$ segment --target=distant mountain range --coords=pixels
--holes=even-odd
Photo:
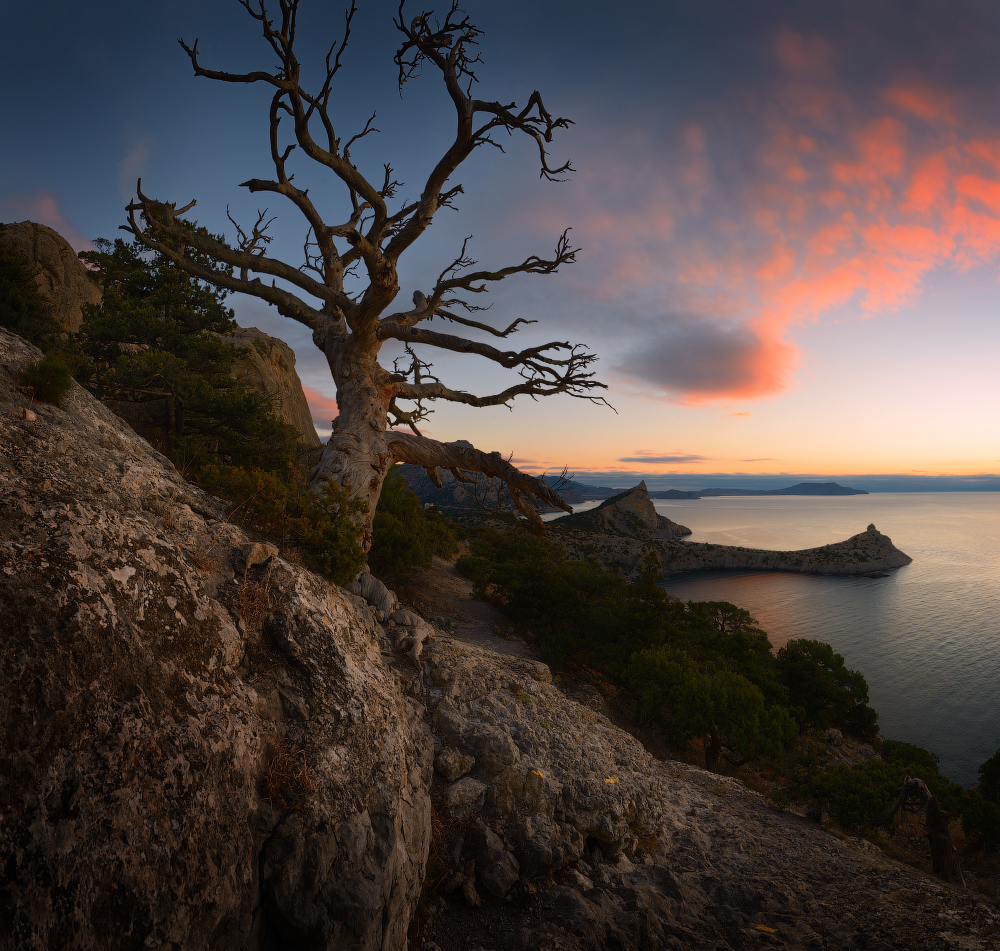
[[[672,489],[648,492],[650,499],[698,499],[704,497],[743,496],[844,496],[870,494],[866,491],[843,486],[835,482],[817,483],[803,482],[792,486],[770,490],[715,487],[691,491]],[[606,499],[621,493],[621,489],[602,486],[591,486],[571,479],[561,493],[568,503],[573,504],[583,501]],[[542,478],[551,485],[557,481],[554,477],[546,476]]]
[[[742,496],[844,496],[869,494],[868,491],[842,486],[835,482],[819,483],[802,482],[789,487],[770,490],[764,490],[733,488],[708,488],[694,491],[670,490],[649,492],[650,498],[657,499],[695,499],[703,497]]]
[[[834,482],[820,483],[804,482],[790,487],[768,490],[717,487],[691,491],[673,489],[648,492],[650,499],[698,499],[704,497],[735,496],[771,496],[780,495],[803,496],[843,496],[869,494],[865,491],[842,486]],[[433,504],[450,511],[474,510],[478,508],[468,488],[457,480],[446,470],[441,470],[442,488],[435,487],[422,467],[413,465],[402,465],[400,469],[406,480],[423,504]],[[570,506],[589,501],[610,499],[622,493],[622,488],[590,485],[573,479],[563,481],[557,491]],[[561,482],[557,476],[545,475],[541,479],[552,486]]]

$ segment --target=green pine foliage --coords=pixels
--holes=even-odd
[[[268,400],[243,380],[233,376],[233,368],[241,350],[219,338],[237,328],[231,310],[224,305],[227,292],[198,281],[160,255],[151,254],[135,242],[96,240],[97,250],[82,254],[104,289],[102,304],[86,308],[78,343],[88,366],[82,382],[99,398],[114,405],[133,407],[128,414],[142,432],[173,456],[196,468],[218,458],[228,464],[280,471],[295,458],[297,436],[293,428],[275,418]]]
[[[378,577],[390,578],[415,569],[429,567],[435,553],[446,558],[457,550],[457,540],[447,521],[437,513],[424,510],[417,496],[409,487],[396,466],[392,468],[384,481],[373,524],[373,542],[369,555],[369,566]]]
[[[40,295],[31,263],[16,249],[4,241],[3,226],[0,224],[0,326],[44,349],[43,343],[59,333],[60,329]]]
[[[364,566],[365,555],[358,541],[356,525],[352,518],[364,511],[364,503],[352,498],[335,483],[327,482],[321,492],[311,492],[302,473],[293,463],[279,472],[211,463],[198,471],[196,481],[208,491],[226,500],[233,522],[252,528],[282,545],[293,544],[308,555],[313,567],[335,584],[346,585],[354,579]]]
[[[846,832],[870,831],[889,807],[907,776],[922,778],[945,809],[961,817],[965,833],[989,843],[1000,843],[1000,751],[980,767],[980,790],[966,790],[940,773],[938,756],[913,744],[877,739],[877,714],[869,704],[867,682],[828,645],[814,640],[793,640],[774,655],[767,636],[747,611],[725,602],[680,603],[651,582],[654,570],[642,571],[640,583],[632,584],[594,564],[569,560],[561,544],[521,532],[482,529],[471,539],[470,554],[459,558],[458,569],[473,582],[477,595],[494,601],[507,616],[531,631],[545,660],[556,665],[572,659],[598,669],[622,687],[641,721],[658,721],[668,738],[680,745],[701,738],[709,768],[737,758],[775,766],[788,782],[778,800],[804,802],[815,816],[825,811]],[[821,731],[832,724],[875,743],[879,756],[858,765],[831,764]]]
[[[39,360],[31,363],[18,375],[19,386],[36,400],[57,405],[61,404],[62,400],[72,389],[73,381],[70,369],[61,358],[52,354],[48,354]]]
[[[789,703],[803,712],[800,717],[801,723],[825,728],[835,720],[846,726],[855,734],[869,741],[877,736],[877,714],[868,704],[868,686],[861,674],[847,669],[842,656],[834,653],[830,645],[813,640],[800,639],[790,641],[778,651],[777,658],[780,674],[789,693]]]
[[[975,797],[961,785],[950,781],[939,772],[939,756],[918,746],[904,742],[887,740],[877,743],[878,757],[862,763],[851,765],[841,764],[828,768],[798,773],[780,798],[810,802],[818,810],[826,810],[834,822],[844,831],[856,833],[874,828],[881,817],[894,802],[907,777],[921,778],[945,810],[962,817],[966,833],[976,834],[965,817]]]
[[[673,741],[684,744],[698,737],[704,741],[708,768],[715,768],[721,755],[778,763],[793,749],[799,733],[827,725],[834,719],[846,726],[875,724],[875,713],[867,704],[867,686],[862,675],[844,669],[842,659],[810,646],[804,649],[808,660],[818,650],[820,659],[802,663],[816,675],[792,697],[786,669],[772,653],[770,641],[748,612],[725,602],[680,603],[652,582],[655,572],[647,571],[635,585],[593,563],[570,560],[560,544],[515,530],[504,532],[486,529],[472,539],[469,555],[459,558],[458,569],[473,581],[477,594],[494,600],[509,617],[531,630],[546,661],[557,664],[573,659],[602,670],[627,689],[641,718],[658,721]],[[788,656],[798,658],[801,651],[793,647]]]

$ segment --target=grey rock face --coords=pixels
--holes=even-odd
[[[184,482],[173,467],[77,385],[60,408],[36,403],[32,420],[13,377],[39,351],[0,329],[0,868],[17,871],[0,877],[0,949],[10,949],[180,947],[187,949],[342,948],[401,949],[424,875],[429,839],[433,748],[421,716],[380,657],[380,630],[371,607],[262,548],[226,520],[219,502]]]
[[[50,227],[30,221],[5,224],[0,239],[21,251],[38,269],[36,277],[41,295],[50,305],[53,317],[66,332],[73,332],[79,329],[83,319],[82,309],[85,305],[99,303],[103,295],[90,276],[86,267],[66,240]]]
[[[520,756],[495,774],[478,763],[457,785],[478,780],[486,789],[485,804],[448,844],[452,876],[444,890],[456,901],[484,908],[479,930],[470,932],[464,916],[447,946],[516,951],[526,948],[571,951],[715,951],[720,948],[856,948],[876,945],[892,951],[938,946],[944,919],[955,944],[984,951],[993,947],[1000,918],[993,902],[936,882],[895,863],[866,841],[841,841],[816,824],[777,811],[773,803],[735,781],[679,763],[655,761],[636,740],[546,682],[540,664],[440,637],[422,655],[429,673],[433,728],[441,742],[475,744],[482,730],[501,731],[514,743]],[[912,913],[919,895],[921,914]]]
[[[445,747],[436,757],[434,763],[435,770],[447,780],[453,782],[470,771],[475,765],[475,757],[468,756],[451,747]]]
[[[483,815],[518,864],[521,875],[530,878],[579,860],[588,848],[599,847],[605,857],[615,859],[624,852],[633,854],[640,836],[667,837],[674,809],[654,775],[655,762],[635,739],[619,730],[599,714],[568,699],[551,683],[550,671],[538,662],[504,656],[441,636],[423,652],[432,684],[432,728],[443,744],[475,757],[473,771],[445,792],[446,802],[458,785],[476,780],[489,788]]]
[[[272,411],[281,420],[293,426],[304,443],[315,446],[321,445],[300,380],[295,369],[296,358],[293,350],[286,343],[255,328],[238,328],[233,334],[222,336],[224,341],[243,348],[243,355],[234,368],[236,374],[251,383],[255,389],[272,399]]]
[[[446,790],[445,799],[448,810],[454,819],[462,819],[480,812],[484,806],[487,787],[482,783],[468,776],[459,780]]]

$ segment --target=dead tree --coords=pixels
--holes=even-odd
[[[937,799],[922,780],[907,776],[902,786],[894,792],[898,801],[879,818],[877,825],[888,825],[900,809],[923,815],[930,845],[933,871],[935,876],[950,881],[956,874],[964,879],[958,864],[949,828],[951,814],[942,809]]]
[[[366,549],[370,546],[372,520],[384,478],[396,461],[423,466],[435,482],[442,466],[464,481],[474,472],[503,481],[517,510],[540,531],[542,524],[536,510],[540,501],[572,511],[550,486],[510,465],[498,454],[424,438],[417,426],[433,401],[442,400],[479,407],[508,405],[518,396],[542,397],[561,393],[605,404],[590,368],[596,357],[579,344],[556,341],[514,350],[431,328],[432,321],[443,321],[503,340],[531,321],[520,317],[502,327],[486,320],[473,300],[495,283],[515,274],[550,274],[574,260],[576,252],[564,231],[549,258],[530,255],[518,264],[480,269],[468,254],[468,244],[422,289],[414,290],[410,310],[390,310],[400,289],[396,269],[401,256],[425,233],[439,209],[451,206],[463,188],[452,180],[460,165],[482,146],[501,146],[497,134],[525,134],[537,144],[542,178],[558,181],[571,167],[550,165],[547,149],[554,133],[570,121],[549,115],[537,90],[521,105],[472,97],[480,31],[454,2],[441,22],[427,12],[405,19],[401,1],[394,23],[402,39],[394,59],[400,89],[424,67],[439,75],[456,112],[456,135],[427,174],[417,200],[395,202],[400,186],[387,163],[377,180],[368,180],[353,163],[350,150],[355,143],[374,132],[374,114],[361,131],[344,140],[330,110],[350,90],[336,89],[356,7],[348,9],[343,38],[328,49],[323,81],[314,92],[304,87],[295,48],[299,0],[278,0],[280,19],[272,19],[263,0],[238,0],[256,22],[277,62],[272,70],[232,73],[203,67],[197,46],[180,41],[198,77],[239,84],[255,83],[273,87],[268,121],[274,177],[241,183],[252,193],[280,194],[303,215],[307,231],[303,263],[297,267],[268,255],[267,212],[248,230],[236,225],[236,240],[227,244],[181,218],[196,202],[180,207],[145,195],[140,180],[123,229],[199,279],[228,290],[253,295],[277,307],[281,314],[310,328],[314,342],[325,353],[337,390],[338,418],[332,422],[333,433],[311,478],[314,485],[332,479],[368,504],[368,519],[358,527]],[[519,378],[500,392],[480,396],[449,387],[429,372],[429,365],[417,356],[417,349],[435,348],[482,358],[514,372]],[[295,150],[341,183],[344,206],[333,220],[294,179],[288,166]],[[385,369],[378,358],[386,341],[403,342],[411,358],[408,366]],[[345,276],[361,278],[361,290],[345,290]]]

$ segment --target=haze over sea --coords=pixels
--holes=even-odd
[[[850,667],[864,673],[883,736],[915,743],[940,755],[942,773],[966,785],[977,779],[976,768],[1000,747],[1000,492],[932,493],[884,493],[844,497],[731,497],[654,501],[657,512],[692,529],[691,541],[782,550],[803,549],[845,539],[873,524],[914,560],[912,564],[878,579],[754,572],[716,571],[679,574],[661,582],[666,591],[684,600],[727,600],[753,613],[777,649],[791,638],[807,637],[830,643]]]

